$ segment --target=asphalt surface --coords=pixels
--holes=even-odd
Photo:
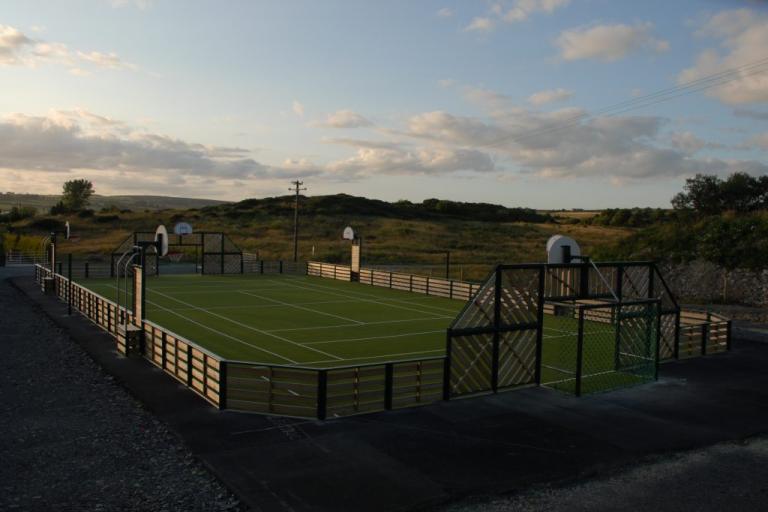
[[[583,512],[609,511],[614,512],[650,511],[673,512],[695,511],[702,512],[742,511],[768,510],[768,438],[758,438],[742,442],[722,443],[708,448],[665,456],[660,460],[644,462],[602,478],[596,478],[566,486],[539,486],[508,497],[485,501],[475,500],[445,508],[443,512]]]
[[[186,446],[254,510],[307,511],[443,509],[447,506],[481,507],[495,506],[491,500],[547,485],[604,482],[599,479],[624,474],[639,462],[652,463],[681,451],[694,450],[729,441],[749,439],[768,432],[768,345],[760,342],[736,340],[730,353],[664,364],[659,382],[631,389],[577,398],[543,388],[530,388],[496,395],[439,403],[432,406],[319,422],[217,411],[147,362],[116,357],[113,340],[81,317],[65,317],[65,306],[52,297],[43,297],[28,277],[14,282],[82,347],[165,424],[185,441]],[[661,510],[685,510],[662,498],[681,488],[699,486],[695,474],[689,479],[679,476],[656,490]],[[569,492],[573,489],[557,487],[558,491]],[[641,497],[643,488],[632,488]]]

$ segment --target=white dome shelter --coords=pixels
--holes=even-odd
[[[571,263],[571,258],[581,256],[581,252],[580,247],[574,239],[563,235],[558,234],[550,237],[546,244],[547,256],[547,263],[554,264]]]

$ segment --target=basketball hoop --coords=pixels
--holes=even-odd
[[[176,263],[180,262],[184,254],[185,253],[179,252],[170,252],[166,255],[171,262]]]

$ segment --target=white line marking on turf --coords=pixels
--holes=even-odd
[[[400,356],[405,356],[409,355],[431,353],[440,352],[445,353],[444,349],[436,349],[434,350],[419,351],[411,352],[394,354],[390,354],[375,356],[368,356],[353,358],[346,358],[343,360],[348,361],[363,360],[385,358],[396,358]],[[320,360],[318,361],[314,361],[299,363],[298,366],[305,365],[318,364],[322,363],[335,362],[332,360]]]
[[[399,320],[376,321],[372,322],[364,322],[362,326],[377,325],[392,324],[396,323],[419,322],[433,320],[451,319],[454,317],[443,316],[445,317],[438,317],[422,318]],[[287,328],[270,330],[269,332],[298,331],[301,330],[311,330],[335,328],[346,327],[358,327],[358,324],[340,324],[338,325],[323,326],[313,327]]]
[[[165,308],[162,306],[147,299],[147,302],[167,311],[168,312],[198,326],[225,337],[263,352],[287,361],[293,364],[299,364],[298,362],[286,357],[245,341],[223,332],[189,318],[170,309]],[[117,288],[111,285],[109,286],[116,290]]]
[[[337,292],[327,287],[317,287],[314,285],[306,285],[290,284],[286,283],[287,286],[292,286],[296,288],[312,291],[316,291],[337,296],[356,300],[362,302],[376,303],[377,304],[394,308],[403,309],[408,311],[431,315],[435,314],[435,311],[426,311],[410,307],[401,306],[396,304],[392,304],[378,300],[361,298]],[[372,297],[369,295],[364,295],[364,297]]]
[[[335,343],[358,341],[366,341],[404,337],[421,335],[439,333],[445,333],[445,330],[432,330],[434,331],[412,332],[394,335],[389,335],[359,338],[341,339],[312,342],[305,342],[304,345],[311,345]]]
[[[255,294],[251,292],[243,291],[238,292],[238,293],[274,302],[286,306],[310,312],[335,318],[363,326],[364,323],[356,320],[338,315],[332,314],[290,303]]]
[[[340,360],[344,359],[331,354],[314,348],[308,347],[289,339],[248,325],[218,314],[185,302],[160,292],[155,291],[153,292],[150,288],[149,293],[155,293],[197,310],[224,320],[261,334],[272,337],[285,342],[310,350],[317,352],[335,359],[336,360]]]
[[[206,309],[221,309],[225,310],[230,309],[255,309],[278,308],[283,306],[279,304],[260,304],[258,305],[222,306],[206,306]],[[355,299],[347,299],[345,300],[317,301],[315,302],[297,303],[299,305],[306,306],[304,305],[327,304],[335,304],[354,303]],[[181,307],[179,308],[170,308],[176,311],[182,311],[193,310],[196,308],[188,307]],[[277,329],[275,330],[270,330],[270,332],[283,330],[281,329]],[[451,317],[443,317],[446,318],[453,318]]]
[[[425,295],[408,299],[382,298],[377,295],[352,291],[346,291],[351,295],[359,297],[365,297],[382,301],[394,302],[411,305],[413,301],[421,299],[435,298],[451,300],[445,297],[441,297]],[[419,304],[419,307],[436,310],[445,313],[454,313],[458,314],[458,310],[454,310],[437,306],[423,304]],[[323,290],[333,290],[334,288],[313,283],[308,283],[305,281],[304,286],[311,287]],[[406,290],[400,290],[374,286],[373,289],[391,290],[396,292],[409,293],[418,293],[416,292],[409,292]],[[367,283],[358,283],[364,285]],[[341,283],[345,281],[337,281]]]

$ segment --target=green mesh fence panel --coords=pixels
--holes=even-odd
[[[575,305],[561,304],[548,304],[545,308],[542,343],[541,384],[566,392],[574,393],[577,371],[577,342],[579,330],[578,309]]]
[[[640,384],[655,379],[657,364],[657,345],[660,339],[658,302],[621,304],[605,302],[605,304],[547,303],[543,335],[542,360],[542,384],[569,393],[584,394],[603,391]]]

